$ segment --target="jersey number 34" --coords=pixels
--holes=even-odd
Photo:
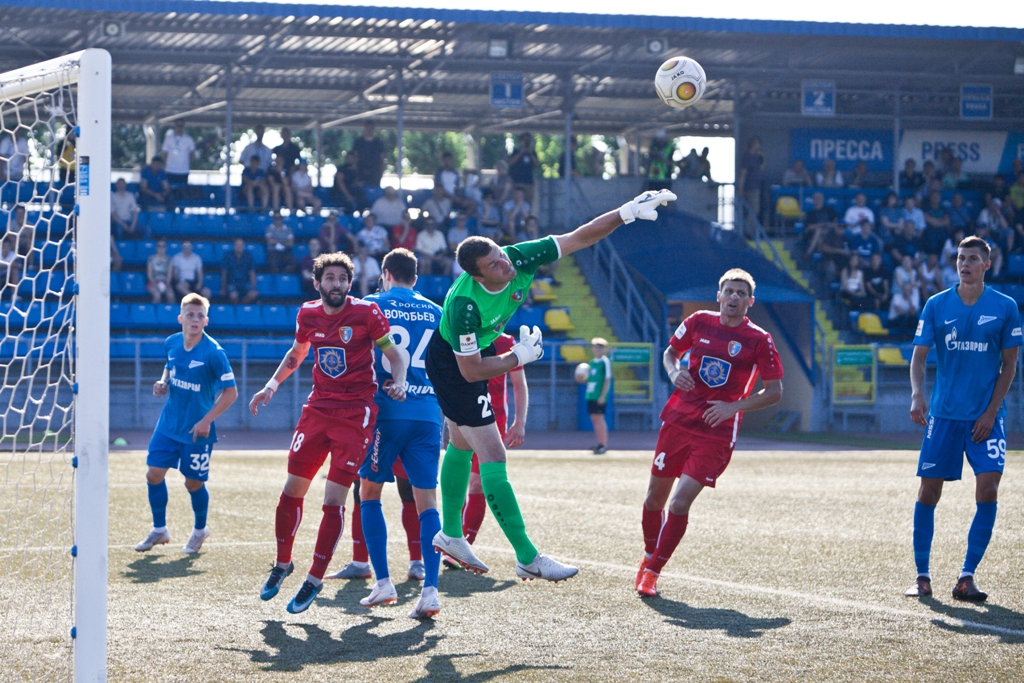
[[[394,346],[402,356],[407,368],[425,368],[425,354],[433,334],[435,330],[429,328],[423,331],[422,335],[411,356],[409,350],[412,340],[412,335],[407,328],[397,325],[391,325],[391,332],[392,341]],[[386,372],[391,372],[391,364],[386,356],[381,356],[382,364]]]

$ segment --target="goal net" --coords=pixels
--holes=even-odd
[[[108,404],[110,220],[109,215],[110,134],[110,58],[103,50],[88,50],[0,75],[0,324],[4,335],[0,343],[0,680],[35,681],[104,680],[106,667],[107,444]]]

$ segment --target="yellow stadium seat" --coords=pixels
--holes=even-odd
[[[867,312],[859,315],[857,322],[858,329],[867,336],[888,336],[889,332],[882,324],[878,314]]]
[[[879,347],[877,355],[878,361],[884,365],[903,366],[909,365],[908,361],[904,358],[899,348],[893,347]]]
[[[783,218],[792,219],[801,219],[804,215],[800,208],[799,202],[795,197],[783,195],[778,198],[776,204],[776,214]]]
[[[556,308],[548,310],[545,314],[544,318],[544,322],[548,329],[553,332],[569,332],[575,330],[575,328],[570,321],[568,313],[565,310]]]
[[[534,280],[531,290],[533,301],[539,303],[549,303],[557,300],[558,296],[554,294],[550,283],[544,280]]]
[[[590,356],[583,346],[575,345],[561,345],[560,350],[561,356],[564,361],[576,363],[587,362],[590,360]]]

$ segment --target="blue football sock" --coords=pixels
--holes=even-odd
[[[194,529],[205,529],[207,522],[207,516],[209,504],[209,496],[208,489],[205,485],[194,491],[190,491],[191,504],[195,517]]]
[[[366,548],[377,580],[379,581],[389,577],[387,554],[387,528],[380,500],[362,500],[360,503],[361,521]]]
[[[436,509],[428,509],[419,515],[421,551],[424,563],[425,573],[424,586],[430,586],[437,587],[440,561],[440,554],[433,546],[433,538],[441,529],[440,515]]]
[[[976,506],[976,513],[969,530],[966,556],[963,568],[963,574],[973,574],[984,555],[992,535],[997,509],[997,502],[986,503],[978,502]]]
[[[161,528],[166,527],[166,509],[168,501],[168,491],[165,480],[157,484],[147,484],[148,488],[148,499],[152,512],[154,528]]]
[[[914,557],[918,575],[929,575],[930,550],[934,531],[934,518],[935,506],[928,506],[915,502],[913,539]]]

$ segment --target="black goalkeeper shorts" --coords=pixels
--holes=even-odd
[[[495,423],[495,417],[491,406],[487,380],[469,382],[462,375],[453,349],[443,338],[439,331],[435,331],[428,346],[426,357],[426,370],[444,416],[459,426],[478,427]],[[496,348],[492,344],[481,352],[481,357],[491,357],[497,355]]]

